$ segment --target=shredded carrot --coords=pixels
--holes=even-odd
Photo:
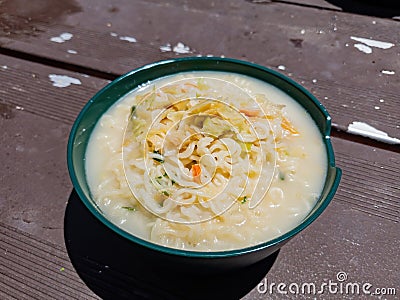
[[[281,127],[286,130],[293,134],[298,135],[299,133],[293,126],[290,122],[289,120],[284,117],[283,116],[281,123]]]
[[[192,166],[191,170],[193,178],[193,179],[195,182],[200,184],[200,180],[201,168],[199,164],[196,164],[192,165]]]
[[[260,111],[258,110],[241,109],[240,109],[239,111],[249,117],[254,117],[259,116]]]
[[[187,83],[183,84],[187,86],[191,86],[197,88],[199,87],[195,84],[188,82]]]
[[[177,89],[179,87],[176,85],[172,85],[170,86],[166,86],[162,88],[161,89],[162,92],[165,93],[173,95],[179,94],[178,93]]]

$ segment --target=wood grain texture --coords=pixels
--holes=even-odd
[[[97,299],[97,297],[84,285],[75,272],[68,258],[68,256],[64,248],[53,244],[32,236],[5,224],[0,223],[0,282],[1,290],[5,295],[5,299],[15,298],[18,299]]]
[[[161,1],[98,1],[82,0],[78,2],[81,11],[48,21],[32,21],[36,29],[35,34],[23,34],[18,31],[9,31],[9,35],[4,34],[0,39],[3,49],[25,52],[30,54],[80,66],[94,68],[106,73],[121,74],[147,63],[163,59],[184,56],[169,52],[161,52],[159,47],[168,43],[173,46],[182,41],[194,51],[190,55],[220,55],[252,61],[273,68],[284,66],[286,70],[280,70],[309,89],[319,98],[332,114],[334,125],[343,130],[354,121],[363,121],[395,137],[400,138],[399,84],[400,65],[398,61],[400,36],[393,33],[400,29],[400,22],[280,3],[260,5],[238,0],[217,4],[213,10],[203,2]],[[351,40],[351,36],[370,38],[395,44],[391,49],[374,48],[371,54],[362,53],[354,47],[355,41]],[[63,43],[53,43],[50,39],[68,31],[73,34],[72,39]],[[136,43],[120,40],[123,36],[136,37]],[[382,74],[383,70],[395,71],[394,75]],[[67,50],[75,50],[77,54],[71,54]]]
[[[338,139],[334,139],[333,143],[337,160],[337,165],[343,169],[343,176],[338,194],[335,198],[335,201],[340,201],[357,210],[398,223],[400,222],[400,186],[398,182],[398,178],[400,161],[400,155],[387,151]]]
[[[0,160],[2,164],[0,171],[0,269],[0,299],[97,299],[80,280],[70,264],[63,243],[63,218],[66,202],[72,187],[69,180],[65,162],[67,137],[73,120],[90,97],[108,82],[99,78],[85,77],[79,73],[46,66],[0,55]],[[400,154],[332,137],[337,159],[337,165],[343,169],[344,176],[337,194],[328,208],[320,218],[283,248],[278,261],[267,277],[274,282],[315,282],[326,279],[334,279],[339,270],[347,272],[352,281],[361,282],[367,281],[377,287],[398,287],[400,283],[398,246],[400,238],[399,222],[400,192],[398,181]],[[348,83],[351,73],[346,78],[324,79],[319,78],[315,84],[297,66],[299,75],[291,74],[322,97],[328,97],[327,101],[337,123],[343,113],[346,118],[353,118],[359,114],[368,122],[397,133],[391,122],[395,121],[398,113],[395,80],[387,83],[388,88],[376,91],[377,97],[385,97],[386,112],[379,115],[369,114],[368,107],[375,104],[373,100],[376,82],[367,85],[367,78],[354,78],[355,86]],[[111,68],[131,68],[133,63],[149,62],[152,56],[146,57],[146,48],[161,56],[168,55],[157,51],[160,42],[154,45],[146,44],[139,57],[128,57],[128,47],[141,46],[128,44],[122,47],[127,51],[123,57],[110,62]],[[81,84],[62,88],[53,87],[49,74],[67,75],[81,80]],[[80,38],[89,31],[81,28],[72,40],[56,46],[49,42],[47,46],[33,43],[33,49],[53,49],[53,54],[58,53],[56,47],[69,47],[68,43]],[[96,68],[107,68],[107,46],[102,58],[93,58],[88,55],[84,65]],[[260,295],[254,289],[245,299],[259,299],[280,298],[275,295]],[[15,36],[10,39],[14,43],[32,43],[34,36]],[[149,10],[158,5],[141,3],[149,15],[162,12]],[[96,43],[123,43],[108,38],[108,34]],[[53,25],[61,31],[74,29],[72,25]],[[85,47],[93,46],[98,35],[95,31],[91,31],[94,37]],[[49,27],[50,33],[42,32],[35,37],[48,41],[39,35],[54,33]],[[99,265],[103,263],[88,261],[88,265]],[[93,9],[102,5],[91,2]],[[192,12],[194,17],[205,12]],[[123,34],[135,36],[128,31]],[[65,22],[73,22],[66,17]],[[330,299],[338,299],[336,294]],[[128,65],[119,63],[124,60]]]
[[[277,292],[276,285],[282,282],[287,285],[286,292],[291,282],[300,286],[305,283],[314,283],[317,291],[321,289],[322,283],[329,284],[329,280],[333,283],[339,283],[336,276],[340,272],[344,272],[348,275],[345,283],[371,284],[371,293],[375,292],[375,288],[396,288],[396,296],[385,296],[381,298],[396,299],[400,282],[400,273],[398,269],[399,253],[397,249],[400,238],[399,226],[390,221],[389,222],[373,215],[368,215],[344,203],[337,201],[337,196],[321,217],[305,230],[282,248],[276,263],[266,277],[269,285],[275,283],[274,293],[261,294],[255,289],[243,298],[247,300],[282,299],[367,299],[372,297],[364,294],[360,288],[360,295],[343,292],[330,293],[326,285],[323,294],[302,293],[285,295]]]
[[[2,83],[0,89],[0,103],[6,103],[12,107],[12,110],[24,110],[44,117],[62,121],[63,123],[72,124],[84,104],[99,90],[106,85],[109,81],[74,72],[70,72],[65,70],[47,67],[40,64],[28,62],[0,55],[0,79]],[[78,85],[72,84],[67,87],[55,87],[49,76],[56,75],[68,76],[79,80],[82,83]]]

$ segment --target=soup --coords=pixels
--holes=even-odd
[[[325,147],[319,130],[305,109],[282,91],[269,84],[243,75],[221,72],[198,72],[181,73],[158,79],[139,87],[119,100],[101,117],[90,138],[86,153],[86,174],[91,192],[100,209],[115,224],[134,235],[149,241],[169,247],[197,251],[217,251],[243,248],[273,239],[289,231],[301,222],[312,209],[319,197],[325,181],[327,160]]]

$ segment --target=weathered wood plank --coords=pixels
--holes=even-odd
[[[64,247],[60,247],[51,243],[45,241],[41,238],[36,238],[10,226],[0,223],[0,281],[1,291],[7,293],[6,300],[10,297],[14,297],[18,299],[98,299],[83,283],[74,270],[70,262]]]
[[[13,111],[18,110],[24,110],[44,117],[64,121],[62,122],[71,125],[84,104],[98,91],[110,81],[89,76],[85,74],[77,73],[55,68],[50,68],[39,64],[0,55],[0,79],[2,83],[0,89],[0,104],[5,103],[12,106],[10,114],[13,115]],[[52,79],[54,75],[57,76],[67,76],[66,81],[70,80],[77,81],[78,84],[71,83],[68,87],[57,87]]]
[[[62,244],[63,218],[65,205],[72,187],[66,171],[66,145],[71,124],[83,106],[97,90],[105,85],[107,81],[92,77],[84,77],[83,74],[69,72],[62,70],[7,57],[0,56],[0,65],[8,67],[0,69],[0,78],[1,82],[0,93],[0,137],[2,170],[0,176],[0,219],[6,223],[58,244]],[[53,86],[53,83],[48,76],[52,74],[63,75],[80,80],[82,84],[62,88]]]
[[[399,225],[391,222],[381,222],[381,218],[361,212],[341,203],[335,198],[333,202],[316,222],[282,248],[276,263],[266,277],[269,289],[274,282],[273,292],[259,293],[255,288],[243,299],[281,299],[287,297],[291,299],[332,299],[363,298],[372,297],[362,292],[362,284],[371,283],[370,292],[375,294],[376,288],[395,288],[398,295],[400,273],[398,269],[399,252],[394,244],[400,242]],[[358,283],[360,287],[359,293],[346,292],[346,285],[350,283]],[[302,293],[302,284],[313,283],[316,288],[315,293],[306,291]],[[287,296],[277,292],[277,285],[282,282],[286,285]],[[343,282],[343,289],[340,293],[340,282],[337,278],[339,272],[344,272],[347,277]],[[297,294],[290,293],[288,288],[291,283],[299,286],[300,290]],[[338,291],[329,292],[328,285],[330,281],[338,286]],[[387,295],[387,300],[396,297]],[[295,287],[291,291],[296,291]]]
[[[72,187],[68,177],[65,161],[65,150],[72,119],[95,91],[106,83],[106,81],[78,74],[6,57],[0,57],[0,63],[9,67],[0,73],[2,83],[0,100],[0,160],[3,164],[0,170],[0,233],[0,287],[6,298],[47,298],[52,295],[62,298],[64,294],[77,299],[94,297],[80,281],[69,263],[63,243],[63,226],[66,203]],[[338,164],[344,171],[343,179],[338,192],[329,208],[314,224],[283,248],[278,260],[268,276],[270,280],[281,282],[307,282],[324,278],[333,278],[340,271],[346,271],[353,280],[370,282],[376,286],[398,286],[399,255],[397,248],[400,237],[399,223],[400,191],[397,180],[399,172],[400,154],[344,140],[333,138]],[[48,74],[59,74],[82,79],[81,85],[73,85],[63,88],[53,87]],[[61,107],[65,101],[70,105],[70,110],[60,111],[49,109],[54,101]],[[248,297],[265,297],[254,290]]]
[[[258,5],[243,1],[238,1],[222,4],[222,8],[211,14],[207,7],[192,1],[182,6],[178,1],[167,2],[155,1],[151,2],[122,0],[113,2],[82,0],[77,2],[78,12],[55,17],[50,21],[32,19],[24,30],[11,29],[2,32],[0,40],[3,49],[15,50],[116,74],[121,74],[141,65],[162,59],[184,56],[173,52],[160,52],[160,46],[170,43],[172,47],[181,41],[190,47],[194,53],[188,55],[222,55],[252,61],[274,68],[286,69],[281,71],[310,89],[327,107],[332,114],[335,126],[345,130],[352,121],[363,121],[395,137],[400,138],[399,83],[400,61],[398,60],[400,36],[394,33],[400,29],[400,23],[389,20],[348,14],[279,3],[267,5]],[[353,46],[359,42],[352,40],[350,36],[370,38],[395,44],[389,49],[372,48],[372,54],[363,53]],[[73,37],[63,43],[53,43],[50,39],[63,33],[72,33]],[[20,17],[25,20],[29,14],[30,9],[29,3]],[[119,38],[123,37],[135,37],[136,44]],[[393,76],[381,71],[391,71]],[[5,15],[16,13],[9,11]]]

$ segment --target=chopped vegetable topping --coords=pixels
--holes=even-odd
[[[242,205],[243,204],[247,202],[247,196],[244,196],[242,200],[240,201]]]
[[[279,171],[279,179],[283,181],[284,179],[285,181],[285,174],[283,172]]]
[[[169,177],[167,173],[166,172],[163,174],[163,178],[164,177],[168,178],[171,180],[172,184],[173,184],[177,183],[172,179],[170,178]]]
[[[207,133],[214,135],[218,137],[230,131],[231,129],[229,123],[226,121],[216,117],[212,118],[208,117],[204,120],[202,129]]]
[[[203,91],[208,89],[209,88],[205,82],[204,78],[199,78],[197,82],[197,86],[200,91]]]
[[[253,143],[251,142],[241,142],[240,144],[242,152],[246,152],[246,153],[250,152],[251,148]]]
[[[160,163],[164,163],[164,160],[159,158],[153,157],[152,159]],[[154,151],[153,152],[153,153],[161,155],[160,151],[156,150]]]
[[[135,112],[136,108],[136,106],[132,106],[131,109],[131,114],[130,112],[131,117]]]
[[[169,196],[170,194],[166,191],[162,191],[162,194],[166,195],[164,196]]]
[[[201,166],[199,164],[195,164],[193,165],[192,166],[191,170],[193,178],[193,179],[195,182],[200,184],[200,178],[201,170]]]
[[[136,211],[136,207],[132,207],[124,206],[120,208],[125,209],[129,211]]]
[[[284,129],[295,135],[298,135],[299,133],[293,126],[290,122],[289,120],[284,117],[282,117],[281,126]]]
[[[254,109],[253,110],[249,109],[240,109],[239,111],[249,117],[256,117],[260,115],[260,110]]]

